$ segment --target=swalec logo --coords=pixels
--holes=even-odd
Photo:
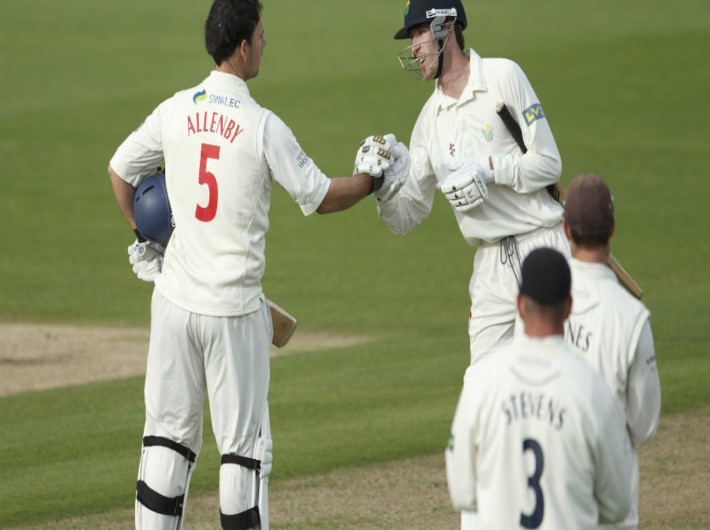
[[[197,104],[203,101],[207,98],[207,93],[205,89],[199,91],[194,94],[192,98],[194,103]]]

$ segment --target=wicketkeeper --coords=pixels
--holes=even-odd
[[[494,347],[512,338],[516,314],[515,305],[522,261],[532,249],[542,246],[555,248],[568,257],[569,248],[562,229],[562,206],[551,197],[545,188],[559,181],[561,172],[560,155],[540,101],[523,71],[516,63],[507,59],[483,59],[472,49],[465,48],[463,32],[468,24],[461,0],[407,0],[404,9],[404,25],[395,35],[395,39],[407,39],[411,43],[398,55],[403,68],[416,78],[435,81],[434,91],[419,114],[410,139],[411,170],[408,179],[398,194],[390,199],[377,202],[379,214],[393,233],[405,235],[430,214],[437,190],[451,204],[462,235],[470,245],[477,247],[469,287],[471,306],[469,325],[471,365]],[[495,110],[499,102],[504,102],[521,124],[527,152],[523,154]]]

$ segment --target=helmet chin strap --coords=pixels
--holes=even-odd
[[[438,56],[438,62],[436,74],[435,73],[434,79],[438,79],[442,72],[443,66],[443,48],[445,44],[446,41],[443,39],[441,39],[437,41],[439,48],[440,52]]]

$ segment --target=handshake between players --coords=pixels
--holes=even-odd
[[[136,234],[137,240],[128,247],[129,262],[138,279],[148,282],[153,282],[161,272],[164,254],[174,227],[164,172],[159,171],[141,182],[136,191],[133,203],[133,212],[137,227]],[[356,154],[353,175],[366,174],[373,177],[370,193],[379,201],[387,201],[396,195],[406,181],[411,165],[411,161],[408,149],[402,142],[398,142],[393,134],[383,136],[375,135],[367,137],[362,141]]]

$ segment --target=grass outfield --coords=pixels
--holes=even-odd
[[[595,170],[608,180],[616,199],[618,226],[612,250],[646,291],[645,301],[651,310],[663,391],[663,414],[682,412],[710,403],[708,347],[710,340],[710,248],[704,236],[710,224],[707,127],[710,72],[704,59],[710,44],[710,8],[705,0],[638,0],[585,2],[465,1],[468,13],[467,43],[483,55],[512,57],[524,68],[541,99],[563,157],[565,185],[580,171]],[[9,220],[0,225],[0,321],[127,325],[148,325],[150,289],[131,274],[124,249],[133,240],[114,202],[105,170],[116,145],[166,96],[205,77],[212,66],[202,47],[201,28],[210,2],[39,0],[31,4],[11,0],[0,3],[0,209]],[[279,452],[273,480],[342,467],[377,463],[440,451],[444,446],[467,358],[467,287],[473,252],[462,240],[449,208],[438,197],[431,217],[406,238],[393,237],[377,217],[370,199],[341,214],[304,218],[285,192],[275,190],[264,287],[270,297],[299,317],[301,329],[353,333],[376,338],[366,345],[275,359],[272,364],[271,406],[274,436]],[[390,38],[400,25],[403,1],[263,0],[267,46],[260,76],[249,84],[256,99],[282,117],[317,164],[330,176],[349,173],[358,141],[367,134],[393,132],[405,141],[432,84],[418,83],[399,70],[396,55],[403,43]],[[141,378],[0,398],[0,527],[19,526],[131,506],[143,419]],[[198,494],[216,488],[217,455],[209,433],[191,489]]]

